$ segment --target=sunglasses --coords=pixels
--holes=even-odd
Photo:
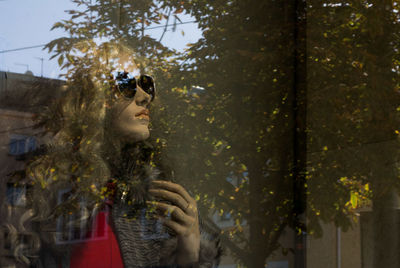
[[[124,71],[125,72],[118,72],[118,73],[115,79],[116,83],[116,87],[117,87],[121,95],[125,98],[131,100],[133,99],[137,91],[137,86],[138,86],[151,96],[151,102],[155,96],[155,85],[154,80],[151,76],[147,75],[142,75],[137,79],[134,77],[129,75],[129,73]]]

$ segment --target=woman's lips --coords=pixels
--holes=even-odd
[[[149,110],[147,109],[143,109],[143,110],[136,114],[135,117],[136,118],[138,119],[149,120]]]
[[[135,118],[145,120],[150,120],[149,116],[145,114],[139,114],[141,115],[136,115]]]

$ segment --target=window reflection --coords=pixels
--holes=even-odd
[[[1,235],[1,264],[7,267],[128,267],[152,267],[182,265],[206,267],[398,267],[398,204],[399,73],[399,15],[397,2],[358,1],[282,1],[164,1],[102,0],[46,2],[48,4],[29,3],[16,7],[12,1],[0,1],[0,10],[9,10],[0,17],[4,30],[0,39],[0,147]],[[129,74],[129,83],[118,83],[112,74]],[[51,22],[46,28],[38,24],[43,18]],[[51,28],[44,40],[36,38]]]

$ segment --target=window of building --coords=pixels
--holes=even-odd
[[[10,138],[9,145],[9,154],[12,155],[16,156],[24,154],[35,150],[37,145],[37,142],[35,137],[22,135],[12,134]]]
[[[33,242],[31,235],[27,233],[20,233],[16,235],[16,238],[11,238],[11,236],[8,230],[5,230],[2,235],[3,239],[3,250],[5,250],[5,253],[13,254],[9,251],[12,250],[12,243],[20,243],[24,244],[27,248],[32,247],[33,247],[32,240]],[[11,241],[14,239],[16,239],[16,241]]]
[[[170,237],[169,233],[168,233],[166,228],[162,223],[160,220],[151,219],[147,214],[146,216],[146,209],[142,209],[141,211],[140,220],[140,234],[142,238],[146,240],[161,239],[165,239]],[[153,230],[150,233],[149,230]]]
[[[26,204],[26,186],[16,185],[18,184],[12,183],[7,183],[6,193],[6,197],[7,203],[11,205],[12,206],[25,206]]]
[[[81,199],[81,211],[78,213],[60,216],[57,221],[57,227],[56,244],[64,244],[77,243],[85,241],[92,240],[90,241],[107,239],[108,235],[106,231],[107,226],[106,222],[109,211],[107,205],[103,210],[98,213],[97,217],[97,221],[92,220],[88,218],[87,211],[83,208],[85,208],[85,201]],[[66,189],[59,192],[58,197],[58,203],[65,202],[70,194],[70,189]],[[74,222],[80,222],[79,226],[75,225]]]

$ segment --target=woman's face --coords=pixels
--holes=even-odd
[[[135,96],[132,100],[127,100],[120,96],[112,108],[112,126],[114,130],[120,140],[125,143],[130,143],[139,141],[147,139],[150,135],[148,125],[149,127],[149,113],[148,106],[151,100],[151,96],[144,91],[138,86]]]

